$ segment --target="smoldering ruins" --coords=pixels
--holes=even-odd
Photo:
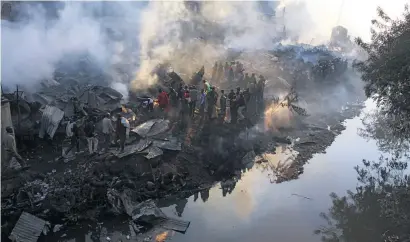
[[[295,23],[286,24],[283,20],[284,8],[280,2],[272,2],[268,12],[256,2],[153,2],[46,2],[36,3],[2,2],[2,239],[13,239],[24,234],[25,228],[18,221],[38,219],[45,221],[38,236],[49,236],[46,227],[53,226],[75,227],[83,221],[103,219],[108,216],[125,215],[130,224],[130,236],[136,236],[155,225],[184,233],[190,223],[166,217],[154,203],[170,196],[185,197],[207,191],[218,182],[225,185],[225,195],[245,171],[256,165],[272,171],[272,182],[278,183],[297,178],[303,171],[303,165],[313,154],[323,151],[344,128],[342,121],[357,114],[363,98],[360,81],[351,66],[355,59],[360,57],[342,27],[335,28],[331,38],[316,46],[304,44],[303,34]],[[268,158],[283,146],[289,146],[297,154],[290,163],[273,165]]]

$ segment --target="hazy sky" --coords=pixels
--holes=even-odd
[[[370,36],[370,28],[371,24],[370,21],[376,17],[376,9],[378,6],[382,7],[389,16],[393,18],[399,18],[403,12],[405,3],[410,3],[410,0],[304,0],[307,4],[311,16],[316,25],[316,32],[319,34],[325,34],[330,32],[332,27],[339,25],[345,26],[349,31],[350,35],[355,36],[360,36],[368,40]],[[299,0],[284,0],[287,1],[301,1]],[[338,23],[339,16],[340,12],[340,20]]]

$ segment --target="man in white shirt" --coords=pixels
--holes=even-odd
[[[106,149],[108,149],[109,148],[114,130],[111,119],[110,120],[110,115],[108,112],[102,121],[102,125],[104,138],[104,143],[103,147]]]

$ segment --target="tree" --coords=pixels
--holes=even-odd
[[[327,221],[327,225],[322,227],[315,231],[316,234],[322,235],[322,241],[327,242],[340,242],[344,241],[349,242],[410,242],[410,216],[410,194],[409,190],[410,180],[409,176],[403,174],[407,167],[407,162],[399,161],[396,157],[388,160],[381,157],[379,162],[370,162],[363,160],[364,167],[356,167],[359,184],[356,188],[356,192],[348,191],[348,196],[340,197],[333,193],[331,195],[333,205],[327,214],[323,213],[320,215]]]
[[[399,137],[395,136],[394,131],[396,131],[390,127],[394,127],[394,123],[390,123],[394,120],[389,119],[389,117],[385,115],[379,110],[376,109],[375,111],[364,114],[362,121],[364,127],[358,130],[359,135],[369,140],[375,140],[380,151],[392,154],[396,154],[402,157],[404,156],[408,156],[410,152],[410,144],[409,140],[403,139],[403,137]]]
[[[372,20],[371,39],[370,43],[365,43],[358,37],[355,42],[366,51],[368,57],[366,61],[359,62],[355,65],[360,72],[365,83],[365,91],[367,96],[375,99],[380,109],[381,114],[387,118],[395,135],[404,139],[410,138],[410,14],[407,4],[404,10],[403,19],[393,20],[385,14],[381,8],[377,9],[379,20]]]

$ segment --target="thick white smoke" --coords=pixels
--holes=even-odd
[[[59,18],[51,20],[45,19],[45,10],[40,7],[31,6],[27,7],[31,17],[29,21],[11,23],[2,19],[2,71],[1,75],[3,87],[13,87],[17,84],[28,87],[38,87],[41,80],[52,79],[57,62],[74,53],[89,54],[110,77],[111,85],[121,87],[122,92],[132,79],[131,86],[135,89],[144,88],[155,83],[155,77],[149,74],[157,64],[169,62],[182,77],[187,79],[204,64],[207,74],[215,61],[224,60],[227,48],[247,49],[251,50],[272,48],[272,39],[282,36],[284,28],[287,36],[300,42],[317,44],[328,42],[332,27],[338,24],[346,26],[352,35],[365,37],[369,34],[370,20],[375,16],[377,4],[384,8],[394,17],[398,16],[406,0],[390,1],[388,5],[381,1],[325,0],[282,0],[274,19],[269,21],[264,20],[258,2],[205,1],[200,3],[200,7],[188,9],[186,3],[182,1],[122,2],[65,2],[65,7],[60,10]],[[118,40],[109,39],[105,28],[110,28],[113,36],[120,35]],[[97,18],[93,15],[97,12],[106,17]]]
[[[53,8],[54,2],[47,2],[43,5],[26,3],[17,3],[12,5],[21,11],[29,14],[28,18],[15,21],[1,20],[1,45],[2,49],[1,56],[2,67],[1,78],[3,87],[13,90],[17,85],[30,91],[35,91],[43,80],[51,80],[59,62],[74,56],[88,56],[96,67],[104,73],[104,79],[96,81],[108,83],[126,96],[128,95],[128,88],[129,82],[136,70],[136,64],[138,60],[138,46],[136,46],[139,24],[139,14],[140,8],[137,3],[117,2],[113,3],[97,2],[65,2],[62,8],[57,11],[58,18],[50,18],[47,14],[47,8]]]
[[[12,23],[2,20],[2,33],[1,44],[2,50],[1,54],[2,60],[2,82],[5,87],[10,86],[19,85],[27,87],[28,89],[37,87],[40,81],[47,79],[52,79],[56,63],[69,54],[78,53],[88,53],[94,57],[100,64],[105,64],[107,58],[107,52],[105,51],[104,40],[101,35],[100,25],[92,19],[87,17],[85,13],[79,5],[68,5],[60,14],[60,19],[50,26],[44,16],[44,9],[37,7],[31,7],[32,13],[32,17],[30,21],[23,23]]]

